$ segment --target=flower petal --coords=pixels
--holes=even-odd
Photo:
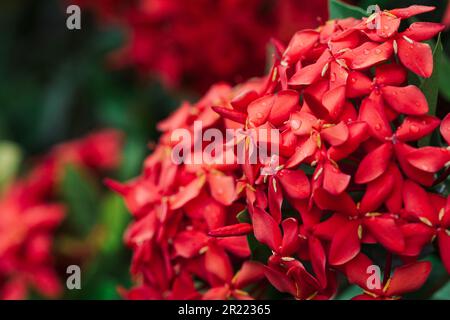
[[[385,101],[391,108],[400,113],[410,115],[425,115],[428,111],[428,104],[426,99],[424,95],[420,89],[413,85],[409,85],[405,87],[401,87],[387,86],[382,89],[383,97]]]
[[[336,195],[340,194],[340,193],[344,192],[350,182],[351,176],[343,173],[336,167],[327,161],[324,166],[324,175],[323,188],[331,194]]]
[[[367,183],[374,180],[383,174],[386,170],[392,158],[393,150],[391,143],[384,143],[372,151],[364,157],[359,166],[355,175],[355,182],[359,184]]]
[[[361,245],[361,241],[358,234],[359,232],[360,225],[359,221],[349,221],[338,230],[332,239],[329,254],[329,263],[332,265],[341,265],[349,261],[359,254]]]
[[[411,6],[405,8],[401,8],[389,10],[389,14],[390,13],[402,19],[410,18],[410,17],[424,13],[429,12],[434,10],[436,8],[433,6],[415,5],[411,5]]]
[[[270,215],[260,208],[259,207],[255,207],[252,218],[252,222],[253,226],[254,234],[257,240],[262,243],[267,245],[274,251],[278,251],[279,246],[281,245],[282,239],[281,232],[278,225],[271,215]]]
[[[310,184],[308,179],[306,175],[303,171],[299,170],[292,170],[282,169],[277,175],[283,187],[283,189],[290,198],[297,199],[302,199],[307,198],[310,194]]]
[[[333,146],[337,146],[341,145],[346,142],[349,136],[349,131],[347,125],[343,122],[342,121],[337,124],[326,128],[321,130],[321,137],[325,139],[328,143]]]
[[[407,116],[402,123],[395,133],[398,139],[405,142],[412,141],[416,141],[426,136],[432,132],[439,126],[440,121],[437,117],[426,115],[420,116]]]
[[[404,38],[400,38],[397,40],[398,50],[398,55],[403,65],[410,70],[420,76],[425,78],[429,78],[433,71],[433,56],[432,51],[429,45],[425,43],[421,43],[410,39],[406,41]]]
[[[395,221],[393,218],[385,217],[366,217],[364,220],[364,224],[379,243],[383,246],[390,251],[400,253],[405,249],[405,243],[403,235],[401,229],[397,226]]]
[[[416,149],[408,153],[406,156],[407,161],[413,166],[423,171],[434,173],[442,169],[450,160],[450,151],[446,149],[437,147],[424,147],[422,148]]]
[[[440,230],[438,234],[438,242],[440,254],[441,259],[448,273],[450,274],[450,235],[448,230]]]
[[[431,39],[435,37],[439,33],[445,29],[445,25],[439,23],[425,22],[414,22],[401,34],[415,41],[423,41]]]
[[[413,292],[420,288],[424,284],[428,277],[431,270],[431,263],[428,261],[422,261],[402,266],[396,269],[393,274],[387,291],[385,295],[392,296],[399,296],[409,292]]]

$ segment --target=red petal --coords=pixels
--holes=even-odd
[[[266,277],[273,286],[280,292],[285,292],[290,294],[294,296],[296,296],[297,292],[296,288],[293,282],[286,274],[276,270],[273,268],[265,266],[265,275]]]
[[[403,114],[414,115],[425,115],[428,111],[428,104],[424,95],[420,89],[413,85],[409,85],[405,87],[399,87],[387,86],[382,89],[383,96],[386,103],[393,109],[398,112]]]
[[[324,221],[314,225],[313,227],[314,235],[324,239],[327,240],[332,240],[333,237],[337,229],[339,231],[344,224],[345,226],[348,221],[348,217],[341,214],[333,214],[331,217]]]
[[[235,276],[233,280],[234,287],[240,289],[244,288],[253,283],[261,281],[264,277],[265,270],[264,269],[264,265],[258,262],[254,261],[245,261],[240,269]]]
[[[394,185],[395,177],[394,169],[395,165],[391,163],[391,165],[386,172],[376,179],[368,183],[365,193],[361,201],[360,208],[361,212],[373,212],[378,210],[386,199],[391,193],[392,189]]]
[[[446,149],[442,148],[434,147],[424,147],[412,151],[406,155],[407,161],[413,166],[423,171],[434,173],[440,170],[444,167],[446,163],[450,161],[450,151]]]
[[[282,250],[281,254],[284,256],[289,256],[293,253],[298,249],[299,240],[298,223],[296,219],[292,218],[286,218],[282,223],[283,234],[282,245]]]
[[[259,94],[255,91],[253,90],[249,90],[251,91],[246,91],[241,93],[234,98],[233,99],[230,103],[232,105],[234,109],[241,112],[245,112],[246,111],[249,104],[253,101],[259,98]]]
[[[383,38],[389,38],[395,33],[396,33],[400,25],[401,19],[383,12],[379,14],[378,18],[379,27],[378,25],[376,29],[377,35]]]
[[[275,101],[274,95],[267,95],[253,101],[247,108],[249,122],[255,127],[257,127],[263,124],[267,121],[273,105]]]
[[[407,80],[407,72],[405,68],[398,64],[393,63],[389,64],[385,64],[380,66],[376,68],[375,75],[377,84],[396,86],[403,85]]]
[[[401,229],[397,226],[395,221],[393,218],[381,217],[366,217],[364,220],[364,225],[368,228],[370,232],[375,238],[378,242],[390,251],[399,253],[403,251],[405,247],[405,243],[403,235]]]
[[[220,203],[227,206],[232,204],[236,197],[236,192],[235,188],[234,179],[232,176],[227,176],[221,173],[208,173],[208,179],[209,187],[212,197]]]
[[[336,195],[340,194],[340,193],[344,192],[350,182],[351,176],[343,173],[336,167],[329,162],[326,162],[324,169],[324,175],[323,188],[331,194]]]
[[[360,109],[359,116],[359,120],[364,121],[368,124],[371,130],[372,135],[381,141],[385,141],[386,137],[392,137],[392,130],[387,119],[384,110],[383,100],[378,97],[372,95],[369,97],[364,99],[361,104]]]
[[[217,106],[212,106],[212,109],[220,115],[226,119],[227,119],[243,124],[245,124],[247,119],[247,114],[237,111],[230,109]]]
[[[448,144],[450,144],[450,114],[447,114],[444,119],[443,119],[441,124],[440,129],[441,134]]]
[[[302,56],[309,52],[317,42],[319,38],[319,33],[315,31],[311,30],[303,30],[295,33],[293,37],[291,38],[290,42],[283,55],[283,60],[289,64],[295,63],[297,61],[302,58]]]
[[[348,125],[349,137],[345,143],[337,147],[332,146],[329,150],[329,157],[335,161],[338,161],[345,158],[356,150],[362,142],[368,139],[370,134],[367,123],[359,121],[355,121]]]
[[[299,147],[296,147],[294,154],[287,160],[285,164],[285,168],[289,169],[290,168],[298,165],[304,161],[307,158],[311,156],[316,152],[317,148],[317,143],[313,139],[309,138]]]
[[[359,166],[355,175],[355,182],[359,184],[367,183],[374,180],[383,174],[386,170],[392,158],[393,150],[391,143],[385,143],[380,146],[374,150],[364,157]]]
[[[413,5],[410,6],[405,8],[402,8],[389,10],[390,13],[400,18],[404,19],[417,15],[428,12],[432,11],[436,8],[433,6]]]
[[[230,237],[237,236],[246,235],[252,232],[253,230],[252,225],[251,225],[247,223],[238,223],[240,224],[235,224],[218,228],[213,230],[209,231],[208,235],[214,237]]]
[[[320,209],[325,210],[330,210],[340,212],[347,215],[352,216],[356,215],[357,211],[356,206],[351,197],[346,193],[342,193],[338,195],[332,195],[323,189],[320,188],[314,191],[314,198],[315,202]]]
[[[438,242],[440,254],[441,259],[448,273],[450,274],[450,236],[448,230],[440,230],[438,234]]]
[[[402,34],[415,41],[423,41],[431,39],[437,35],[437,34],[445,29],[445,25],[439,23],[423,22],[415,22],[410,25]]]
[[[269,116],[268,120],[275,126],[279,126],[289,119],[290,114],[300,108],[299,103],[299,93],[294,90],[285,90],[278,92],[276,96],[272,107]]]
[[[351,68],[356,70],[365,69],[369,68],[379,63],[387,60],[391,57],[393,53],[393,49],[392,42],[389,41],[379,45],[371,49],[366,48],[362,50],[361,54],[356,55],[351,64]]]
[[[304,67],[297,71],[289,80],[288,84],[293,86],[304,85],[309,85],[315,82],[320,78],[324,68],[330,58],[330,54],[328,50],[325,50],[321,56],[317,61],[317,62],[310,65]]]
[[[425,186],[431,186],[434,181],[434,174],[420,170],[413,166],[406,160],[406,156],[415,149],[408,145],[398,141],[395,145],[395,152],[397,159],[400,164],[401,168],[408,178],[412,179],[412,180],[416,181]]]
[[[406,265],[400,267],[395,270],[391,279],[386,295],[391,296],[399,296],[405,293],[412,292],[418,290],[424,284],[428,277],[431,270],[431,263],[428,261],[424,261],[422,262],[418,262]]]
[[[439,126],[440,121],[437,117],[426,115],[421,116],[407,116],[404,120],[400,127],[397,129],[396,134],[397,138],[404,142],[411,141],[416,141],[426,136],[432,132]]]
[[[329,261],[331,265],[341,265],[347,262],[356,257],[360,250],[361,243],[358,234],[358,230],[360,227],[359,221],[349,221],[338,230],[334,236],[331,243],[329,255]]]
[[[422,43],[411,40],[411,43],[403,38],[399,38],[397,41],[398,45],[398,55],[403,65],[410,70],[420,76],[426,78],[430,77],[433,71],[433,56],[432,51],[429,45],[425,43]]]
[[[324,288],[327,286],[326,263],[326,256],[325,251],[320,240],[314,236],[310,236],[308,239],[309,251],[312,267],[317,278],[322,288]]]
[[[281,232],[278,225],[274,219],[267,213],[259,207],[255,207],[253,214],[252,221],[254,233],[255,236],[258,241],[270,247],[273,251],[278,251],[280,245],[282,241]]]
[[[199,251],[206,245],[208,240],[208,236],[202,232],[191,230],[193,231],[183,231],[177,234],[174,240],[174,248],[176,253],[180,256],[184,258],[191,258],[195,256],[199,255]]]
[[[343,85],[338,87],[337,87],[326,92],[322,98],[322,102],[323,106],[327,109],[329,114],[332,119],[334,119],[338,118],[341,112],[345,102],[346,87]]]
[[[307,177],[303,171],[297,170],[296,171],[283,169],[284,170],[279,171],[277,175],[283,187],[283,189],[290,198],[297,199],[302,199],[307,198],[310,194],[310,185],[309,181]]]
[[[344,270],[345,274],[347,277],[349,282],[355,284],[364,289],[368,291],[367,285],[368,275],[367,270],[369,266],[373,265],[373,262],[364,254],[360,253],[352,260],[346,264],[345,263]]]
[[[188,202],[198,196],[205,183],[205,178],[203,175],[201,178],[195,179],[187,185],[183,187],[174,195],[170,199],[170,209],[175,210],[180,208]]]
[[[425,218],[434,225],[438,223],[437,213],[432,205],[429,197],[426,191],[413,181],[405,180],[403,187],[403,198],[405,210],[409,213],[414,213],[417,217],[421,217]]]
[[[422,223],[408,223],[400,227],[404,236],[405,240],[405,250],[400,255],[415,257],[419,255],[426,244],[430,242],[434,234],[434,229],[429,227]]]
[[[218,245],[213,242],[210,242],[207,250],[205,256],[205,267],[207,271],[215,276],[225,283],[229,283],[233,277],[233,273],[231,263],[229,258],[225,251]]]
[[[335,125],[322,129],[321,133],[321,137],[323,138],[329,143],[333,146],[337,146],[341,145],[346,142],[349,136],[349,131],[347,125],[343,122],[342,121]]]
[[[269,182],[268,189],[268,197],[269,211],[270,213],[277,223],[281,223],[281,209],[283,198],[282,192],[279,183],[274,176],[270,176],[269,179],[268,184]]]
[[[362,73],[357,71],[354,71],[349,74],[347,81],[346,93],[347,97],[352,98],[368,95],[371,91],[372,84],[372,80]]]
[[[305,112],[296,112],[291,115],[291,116],[289,120],[289,124],[290,126],[292,131],[297,135],[301,136],[310,134],[312,130],[312,127],[318,122],[317,118],[313,115],[309,113]]]

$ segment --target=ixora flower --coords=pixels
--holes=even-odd
[[[202,92],[217,81],[239,82],[248,77],[261,73],[264,69],[266,58],[267,44],[271,37],[287,41],[297,29],[315,27],[327,18],[327,0],[308,1],[286,0],[281,1],[271,0],[200,0],[196,1],[174,0],[76,0],[81,6],[94,9],[103,20],[117,23],[125,32],[126,41],[124,47],[113,53],[111,61],[117,67],[130,65],[136,67],[140,74],[156,76],[170,87],[188,87]]]
[[[448,200],[442,191],[450,156],[448,145],[427,143],[430,134],[441,135],[448,144],[450,137],[450,115],[442,121],[429,113],[431,109],[421,89],[408,82],[408,72],[424,78],[433,75],[433,55],[429,45],[422,42],[436,36],[445,27],[431,23],[415,23],[401,33],[398,29],[401,21],[414,15],[429,11],[432,7],[414,6],[407,8],[379,12],[369,18],[333,20],[318,28],[298,31],[286,47],[277,41],[272,68],[266,77],[247,81],[233,88],[223,84],[213,86],[203,99],[194,104],[185,103],[171,116],[158,126],[162,133],[159,144],[145,162],[142,175],[125,184],[107,180],[108,185],[122,195],[134,219],[125,236],[126,242],[133,249],[132,272],[136,280],[136,287],[122,293],[129,298],[148,299],[228,299],[267,298],[269,286],[296,299],[332,299],[339,289],[337,278],[343,276],[351,283],[359,285],[366,292],[359,298],[396,299],[421,287],[427,279],[431,266],[429,262],[420,262],[424,253],[434,250],[440,255],[443,264],[450,273],[450,217]],[[279,130],[278,152],[264,161],[236,163],[175,164],[170,158],[177,142],[171,140],[172,133],[180,127],[192,133],[200,120],[204,129],[213,128],[223,133],[228,129],[257,130],[262,128]],[[383,288],[368,288],[368,267],[374,264],[364,253],[388,257]],[[242,135],[248,153],[253,138]],[[373,28],[373,21],[378,21],[379,30]],[[229,150],[223,138],[223,150]],[[391,275],[391,265],[397,267]],[[194,149],[194,141],[187,147]]]
[[[65,216],[65,205],[58,200],[56,192],[57,186],[63,176],[65,164],[70,164],[97,171],[112,169],[118,165],[120,158],[121,134],[114,130],[105,130],[90,135],[82,139],[64,143],[53,148],[51,152],[38,161],[32,169],[24,176],[11,183],[0,195],[0,299],[23,299],[27,297],[30,288],[42,295],[48,297],[56,297],[60,294],[62,289],[56,272],[53,266],[54,255],[52,251],[54,233]]]

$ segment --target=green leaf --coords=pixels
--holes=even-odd
[[[105,229],[105,238],[101,249],[107,254],[112,254],[117,251],[120,250],[123,245],[123,233],[129,221],[129,216],[123,202],[122,198],[114,194],[110,194],[105,197],[102,204],[101,217],[100,223]]]
[[[69,164],[65,169],[64,177],[62,182],[61,189],[63,199],[68,205],[68,215],[66,219],[68,226],[72,227],[77,234],[85,237],[90,231],[94,225],[98,216],[99,192],[95,184],[86,172],[79,168]]]
[[[329,5],[330,19],[342,19],[351,17],[355,18],[360,19],[367,16],[367,12],[362,9],[356,6],[353,6],[342,2],[337,0],[330,0]]]
[[[247,239],[251,253],[251,260],[260,261],[258,262],[266,263],[271,255],[272,255],[270,248],[265,245],[260,243],[255,237],[252,233],[247,236]]]
[[[433,57],[434,69],[431,77],[427,78],[423,80],[420,88],[423,92],[428,102],[429,108],[429,115],[436,115],[436,108],[438,95],[441,59],[443,51],[443,48],[441,40],[441,35],[439,34],[438,38],[433,50]]]
[[[251,220],[248,212],[247,209],[244,209],[236,215],[237,220],[242,223],[251,223]]]
[[[350,285],[339,293],[335,298],[335,300],[349,300],[358,295],[362,294],[363,292],[363,290],[359,287],[355,285]]]
[[[434,300],[450,300],[450,282],[449,280],[445,286],[444,286],[433,295],[432,298]]]
[[[438,38],[433,50],[433,58],[434,68],[431,77],[424,79],[423,80],[420,86],[420,88],[424,94],[427,100],[429,108],[428,114],[435,116],[436,112],[437,102],[438,101],[439,87],[440,69],[442,53],[443,53],[443,48],[441,40],[441,35],[439,34]],[[419,141],[419,146],[431,145],[430,144],[431,135],[428,136]]]
[[[448,57],[444,54],[442,54],[439,69],[439,86],[440,94],[448,101],[450,101],[450,61]]]
[[[10,142],[4,141],[0,141],[0,190],[10,182],[16,175],[20,165],[22,157],[22,152],[20,148],[15,144]]]

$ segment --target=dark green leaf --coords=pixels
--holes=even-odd
[[[98,212],[99,192],[97,188],[86,172],[82,171],[81,169],[71,165],[67,165],[65,169],[64,177],[62,182],[61,189],[63,199],[68,205],[68,215],[65,222],[76,230],[73,230],[79,235],[86,236],[94,225],[98,216]]]
[[[355,18],[360,19],[363,17],[367,16],[367,12],[362,9],[358,7],[347,4],[337,0],[330,0],[329,5],[330,19],[342,19],[351,17]]]
[[[433,61],[434,65],[433,72],[430,78],[427,78],[422,81],[420,88],[424,94],[427,100],[429,108],[429,115],[436,115],[436,110],[439,91],[439,80],[441,71],[439,66],[441,65],[441,58],[443,53],[443,49],[440,34],[439,36],[433,50]],[[419,141],[419,146],[431,145],[430,144],[431,135],[430,135]]]

